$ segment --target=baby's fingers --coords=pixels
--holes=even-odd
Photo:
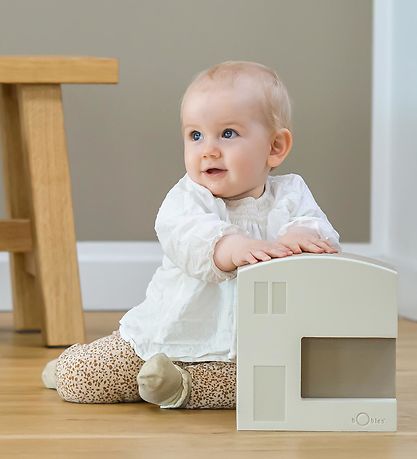
[[[322,240],[318,240],[313,242],[320,247],[324,249],[326,253],[337,253],[337,250],[331,246],[331,245],[326,242]]]
[[[259,262],[260,261],[251,254],[253,253],[248,253],[244,258],[245,263],[254,264]]]
[[[293,255],[293,251],[292,251],[288,248],[283,246],[282,248],[278,247],[272,247],[265,251],[269,254],[274,258],[279,258],[288,256]]]
[[[302,253],[302,251],[298,243],[296,242],[288,242],[284,244],[280,243],[283,245],[285,249],[289,249],[292,253],[298,254]]]
[[[255,250],[250,253],[254,256],[254,257],[261,261],[267,261],[271,259],[271,255],[270,257],[268,254],[261,250]]]
[[[324,249],[316,244],[310,240],[306,240],[299,243],[300,246],[303,251],[313,253],[323,253]]]

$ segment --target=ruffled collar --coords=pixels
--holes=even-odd
[[[249,197],[241,198],[243,199],[233,200],[222,198],[225,204],[229,211],[233,212],[237,211],[242,212],[253,213],[261,213],[264,211],[270,210],[272,202],[274,199],[271,192],[271,186],[269,176],[268,177],[265,184],[264,192],[259,198]]]
[[[226,206],[227,211],[235,214],[258,215],[267,213],[273,206],[274,198],[270,181],[271,181],[271,176],[267,177],[263,194],[259,198],[247,197],[236,200],[227,199],[227,198],[214,197],[208,189],[195,182],[186,174],[185,174],[184,178],[191,186],[207,197],[213,199],[224,208]]]

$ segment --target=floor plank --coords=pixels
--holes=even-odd
[[[228,410],[163,410],[145,403],[102,405],[87,405],[68,403],[60,400],[55,391],[43,388],[40,378],[41,371],[46,362],[59,355],[63,349],[50,349],[42,347],[40,335],[36,333],[14,333],[12,327],[12,314],[0,312],[0,457],[23,458],[125,457],[180,458],[193,457],[204,458],[221,457],[258,458],[276,457],[279,452],[286,458],[368,458],[417,458],[417,323],[400,319],[397,361],[398,432],[389,433],[237,432],[235,425],[235,412]],[[87,334],[90,341],[110,333],[117,328],[117,323],[122,314],[118,312],[86,313]]]

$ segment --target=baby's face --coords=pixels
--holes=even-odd
[[[250,82],[240,81],[231,86],[211,82],[204,88],[194,89],[187,95],[183,105],[182,120],[182,130],[184,141],[184,156],[187,173],[193,181],[209,189],[214,196],[231,199],[239,199],[250,196],[257,198],[262,195],[265,183],[270,167],[267,162],[271,147],[272,132],[266,127],[263,119],[259,92]]]

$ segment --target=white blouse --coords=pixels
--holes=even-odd
[[[236,361],[236,270],[229,272],[219,270],[213,260],[215,244],[225,235],[240,233],[250,236],[255,239],[274,240],[295,225],[313,228],[324,238],[329,238],[329,242],[339,250],[339,236],[317,204],[301,176],[294,174],[268,177],[263,195],[258,198],[248,197],[238,200],[231,200],[214,197],[208,189],[192,181],[186,174],[168,193],[159,210],[156,220],[155,229],[164,253],[162,264],[155,272],[147,288],[145,300],[125,314],[120,321],[120,332],[123,339],[130,343],[139,357],[145,360],[160,352],[165,353],[170,359],[188,362],[211,361]]]

